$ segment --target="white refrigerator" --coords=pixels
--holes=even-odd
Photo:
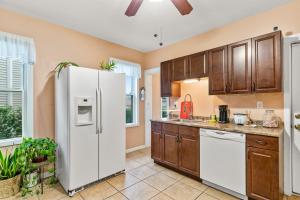
[[[58,144],[56,171],[58,179],[70,196],[87,185],[111,175],[124,171],[125,167],[125,75],[116,73],[80,67],[71,66],[65,69],[61,72],[59,77],[55,76],[55,122],[56,140]]]
[[[292,82],[291,80],[292,85],[291,89],[292,95],[291,103],[292,107],[292,162],[292,182],[293,192],[296,193],[300,194],[300,86],[299,88],[300,82],[299,78],[300,70],[300,40],[298,40],[291,44],[290,50],[291,52],[291,76]]]

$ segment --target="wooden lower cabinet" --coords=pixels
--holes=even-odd
[[[172,124],[165,123],[161,123],[162,130],[160,135],[153,131],[152,132],[151,151],[152,155],[151,156],[154,160],[156,162],[162,163],[173,168],[190,175],[194,177],[200,177],[199,168],[200,164],[199,149],[199,129],[197,128],[185,126],[180,126]],[[154,125],[158,122],[152,122],[152,128]]]
[[[161,162],[163,154],[162,152],[163,148],[162,144],[163,146],[163,140],[162,135],[161,133],[153,132],[152,130],[151,139],[151,145],[153,148],[151,150],[151,155],[152,159],[156,160],[160,160]]]
[[[151,147],[152,145],[151,152],[151,157],[152,159],[161,161],[163,156],[163,136],[161,130],[161,124],[156,122],[152,122],[151,133]]]
[[[192,175],[199,177],[200,175],[199,164],[200,166],[200,158],[199,153],[200,155],[199,142],[199,129],[197,128],[190,127],[184,126],[180,126],[179,129],[179,164],[178,168],[183,171]]]
[[[261,200],[277,200],[282,199],[282,192],[280,188],[280,184],[282,181],[280,175],[280,164],[279,151],[273,149],[279,149],[279,142],[278,138],[274,138],[262,136],[247,135],[247,195],[250,199]],[[278,143],[274,143],[275,140]]]
[[[168,165],[172,167],[178,168],[178,138],[177,134],[171,133],[165,132],[167,133],[163,133],[164,140],[163,144],[164,144],[164,156],[163,162]]]

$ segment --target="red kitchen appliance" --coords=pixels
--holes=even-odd
[[[193,105],[192,98],[190,94],[186,94],[188,95],[185,95],[184,100],[181,104],[180,118],[183,119],[191,119],[193,116]],[[190,101],[187,101],[187,97],[191,98],[190,99]]]

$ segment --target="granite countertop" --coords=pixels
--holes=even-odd
[[[232,123],[224,124],[208,122],[209,121],[189,121],[169,120],[160,119],[156,120],[154,119],[150,121],[157,122],[168,123],[172,124],[183,125],[202,128],[210,129],[214,129],[224,131],[235,132],[247,134],[252,134],[265,136],[276,137],[280,137],[283,135],[283,131],[284,129],[283,125],[277,128],[267,128],[260,126],[253,127],[249,126],[236,125]]]

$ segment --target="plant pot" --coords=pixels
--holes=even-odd
[[[38,183],[38,175],[37,171],[35,171],[29,174],[26,174],[23,178],[23,186],[26,188],[31,188],[37,185]]]
[[[31,161],[34,163],[39,163],[43,162],[47,160],[47,157],[45,156],[40,156],[35,158]]]
[[[20,175],[18,175],[14,177],[9,179],[3,180],[0,181],[0,199],[5,198],[7,198],[16,195],[20,190]]]

